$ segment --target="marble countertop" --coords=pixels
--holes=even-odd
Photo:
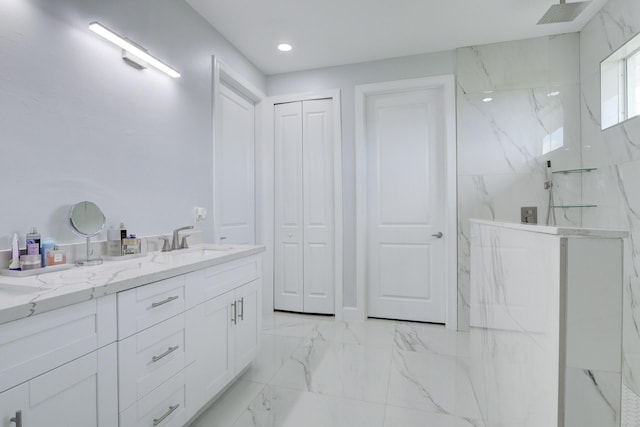
[[[106,261],[100,266],[77,267],[57,272],[50,272],[28,277],[16,277],[0,276],[0,324],[111,294],[200,269],[213,266],[263,252],[266,249],[262,246],[199,244],[190,249],[164,253],[160,252],[150,253],[143,257],[128,260]]]
[[[503,221],[496,221],[477,219],[470,219],[471,223],[494,226],[531,232],[555,235],[564,236],[577,236],[592,237],[615,238],[623,238],[628,237],[629,232],[620,230],[589,228],[554,226],[549,226],[534,224],[519,223]]]

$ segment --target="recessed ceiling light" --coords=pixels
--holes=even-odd
[[[279,50],[283,52],[288,52],[292,50],[292,45],[287,43],[282,43],[277,46],[278,50]]]
[[[491,97],[486,97],[481,100],[486,103],[493,101],[493,98]]]
[[[554,97],[560,95],[560,91],[554,91],[549,93],[546,95],[549,97]]]

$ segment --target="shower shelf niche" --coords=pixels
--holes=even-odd
[[[597,168],[583,168],[569,169],[553,171],[552,174],[556,175],[579,174],[584,173],[588,173],[597,170]],[[551,206],[555,209],[562,209],[583,208],[594,208],[598,206],[594,204],[568,204],[566,205],[557,205]]]

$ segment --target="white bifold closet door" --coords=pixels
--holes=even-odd
[[[300,312],[334,314],[334,256],[335,252],[334,221],[334,195],[332,101],[327,99],[280,104],[275,106],[275,261],[274,309]]]

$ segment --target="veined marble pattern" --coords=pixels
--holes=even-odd
[[[329,317],[274,313],[265,316],[258,358],[247,372],[201,416],[192,423],[192,427],[401,427],[483,427],[479,403],[482,385],[473,383],[471,371],[474,351],[471,334],[449,330],[439,325],[370,319],[364,322],[339,322]]]
[[[519,221],[520,206],[538,206],[538,223],[545,222],[549,196],[544,187],[547,160],[552,160],[552,170],[580,168],[582,164],[581,155],[579,46],[580,36],[575,33],[556,36],[462,48],[456,51],[457,66],[458,182],[458,327],[463,330],[469,326],[469,218],[477,218]],[[582,184],[580,180],[557,176],[555,180],[554,196],[556,204],[576,204],[582,201]],[[558,225],[582,226],[582,209],[555,209]],[[545,141],[561,136],[563,140],[563,146],[548,153],[544,152]],[[493,98],[493,102],[482,102],[487,97]]]
[[[623,313],[623,381],[636,395],[640,394],[640,190],[638,183],[640,176],[640,120],[635,118],[601,132],[600,62],[640,31],[640,2],[633,0],[610,0],[581,31],[580,56],[583,156],[584,165],[599,168],[594,172],[583,177],[584,199],[598,204],[598,208],[584,212],[584,225],[592,227],[610,227],[630,230],[630,236],[625,243]],[[629,413],[625,405],[634,405],[633,401],[623,398],[622,413]],[[628,423],[623,416],[623,425],[640,425]]]
[[[29,277],[16,277],[0,276],[0,323],[5,323],[62,307],[112,294],[145,284],[165,279],[260,253],[264,251],[263,246],[237,245],[221,247],[214,244],[200,244],[187,250],[164,253],[160,252],[151,252],[139,258],[111,261],[96,266],[76,267],[61,271],[48,272]]]

